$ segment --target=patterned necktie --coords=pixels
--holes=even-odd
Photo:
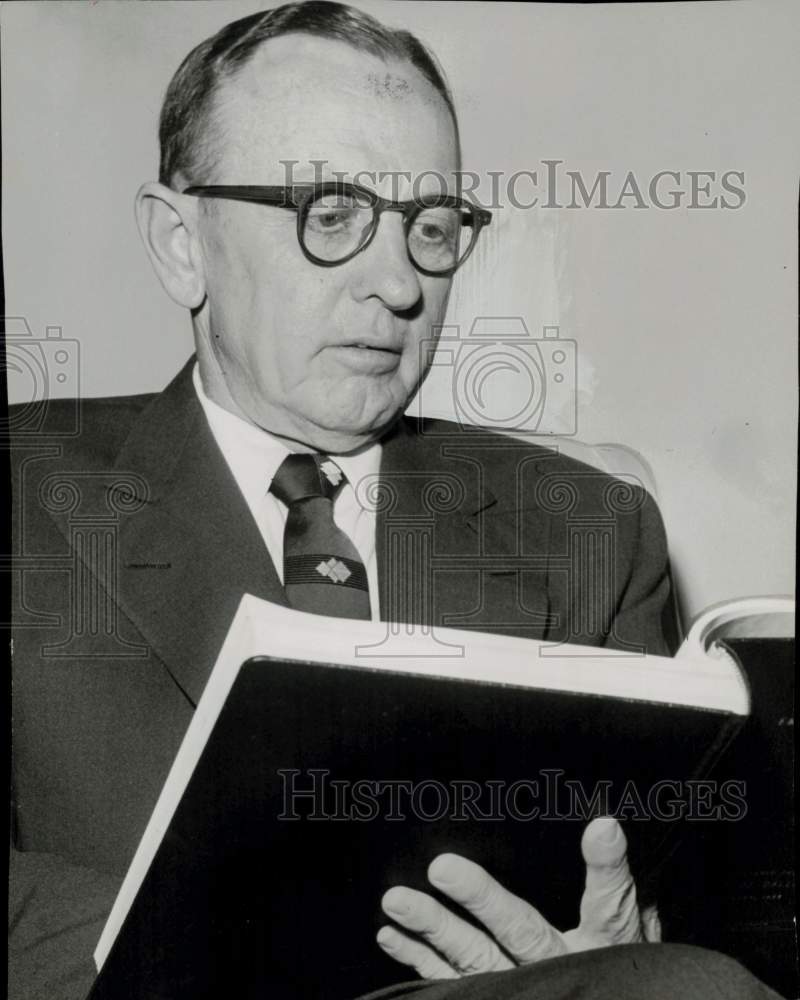
[[[271,492],[289,508],[284,534],[284,589],[291,606],[299,610],[337,617],[367,619],[371,617],[369,594],[366,570],[351,539],[335,525],[333,514],[333,501],[347,480],[337,465],[327,456],[305,454],[291,454],[283,461],[270,486]]]

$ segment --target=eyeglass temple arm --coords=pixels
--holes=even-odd
[[[279,207],[296,208],[297,204],[292,194],[292,188],[281,186],[244,185],[202,185],[191,186],[183,190],[183,194],[202,197],[216,197],[247,202],[273,204]],[[301,190],[307,189],[297,186]]]

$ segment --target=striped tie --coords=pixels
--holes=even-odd
[[[283,461],[270,486],[271,492],[289,508],[284,534],[284,589],[291,606],[299,610],[337,617],[367,619],[371,617],[369,594],[366,570],[351,539],[335,525],[333,514],[333,500],[347,481],[341,469],[325,455],[291,454]]]

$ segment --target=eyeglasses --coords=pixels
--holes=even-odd
[[[297,212],[297,235],[300,246],[307,259],[320,266],[331,267],[345,263],[368,246],[376,233],[382,212],[395,211],[402,214],[409,258],[417,269],[426,275],[443,276],[452,274],[467,258],[473,249],[481,229],[491,222],[492,213],[455,196],[439,195],[401,203],[388,200],[365,188],[345,182],[325,182],[316,184],[285,186],[189,186],[182,193],[193,196],[229,199],[284,208]]]

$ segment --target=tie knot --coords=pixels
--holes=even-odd
[[[299,501],[317,497],[322,497],[333,500],[346,481],[344,474],[335,462],[325,455],[300,454],[291,454],[284,460],[274,476],[270,488],[271,492],[288,507]]]

